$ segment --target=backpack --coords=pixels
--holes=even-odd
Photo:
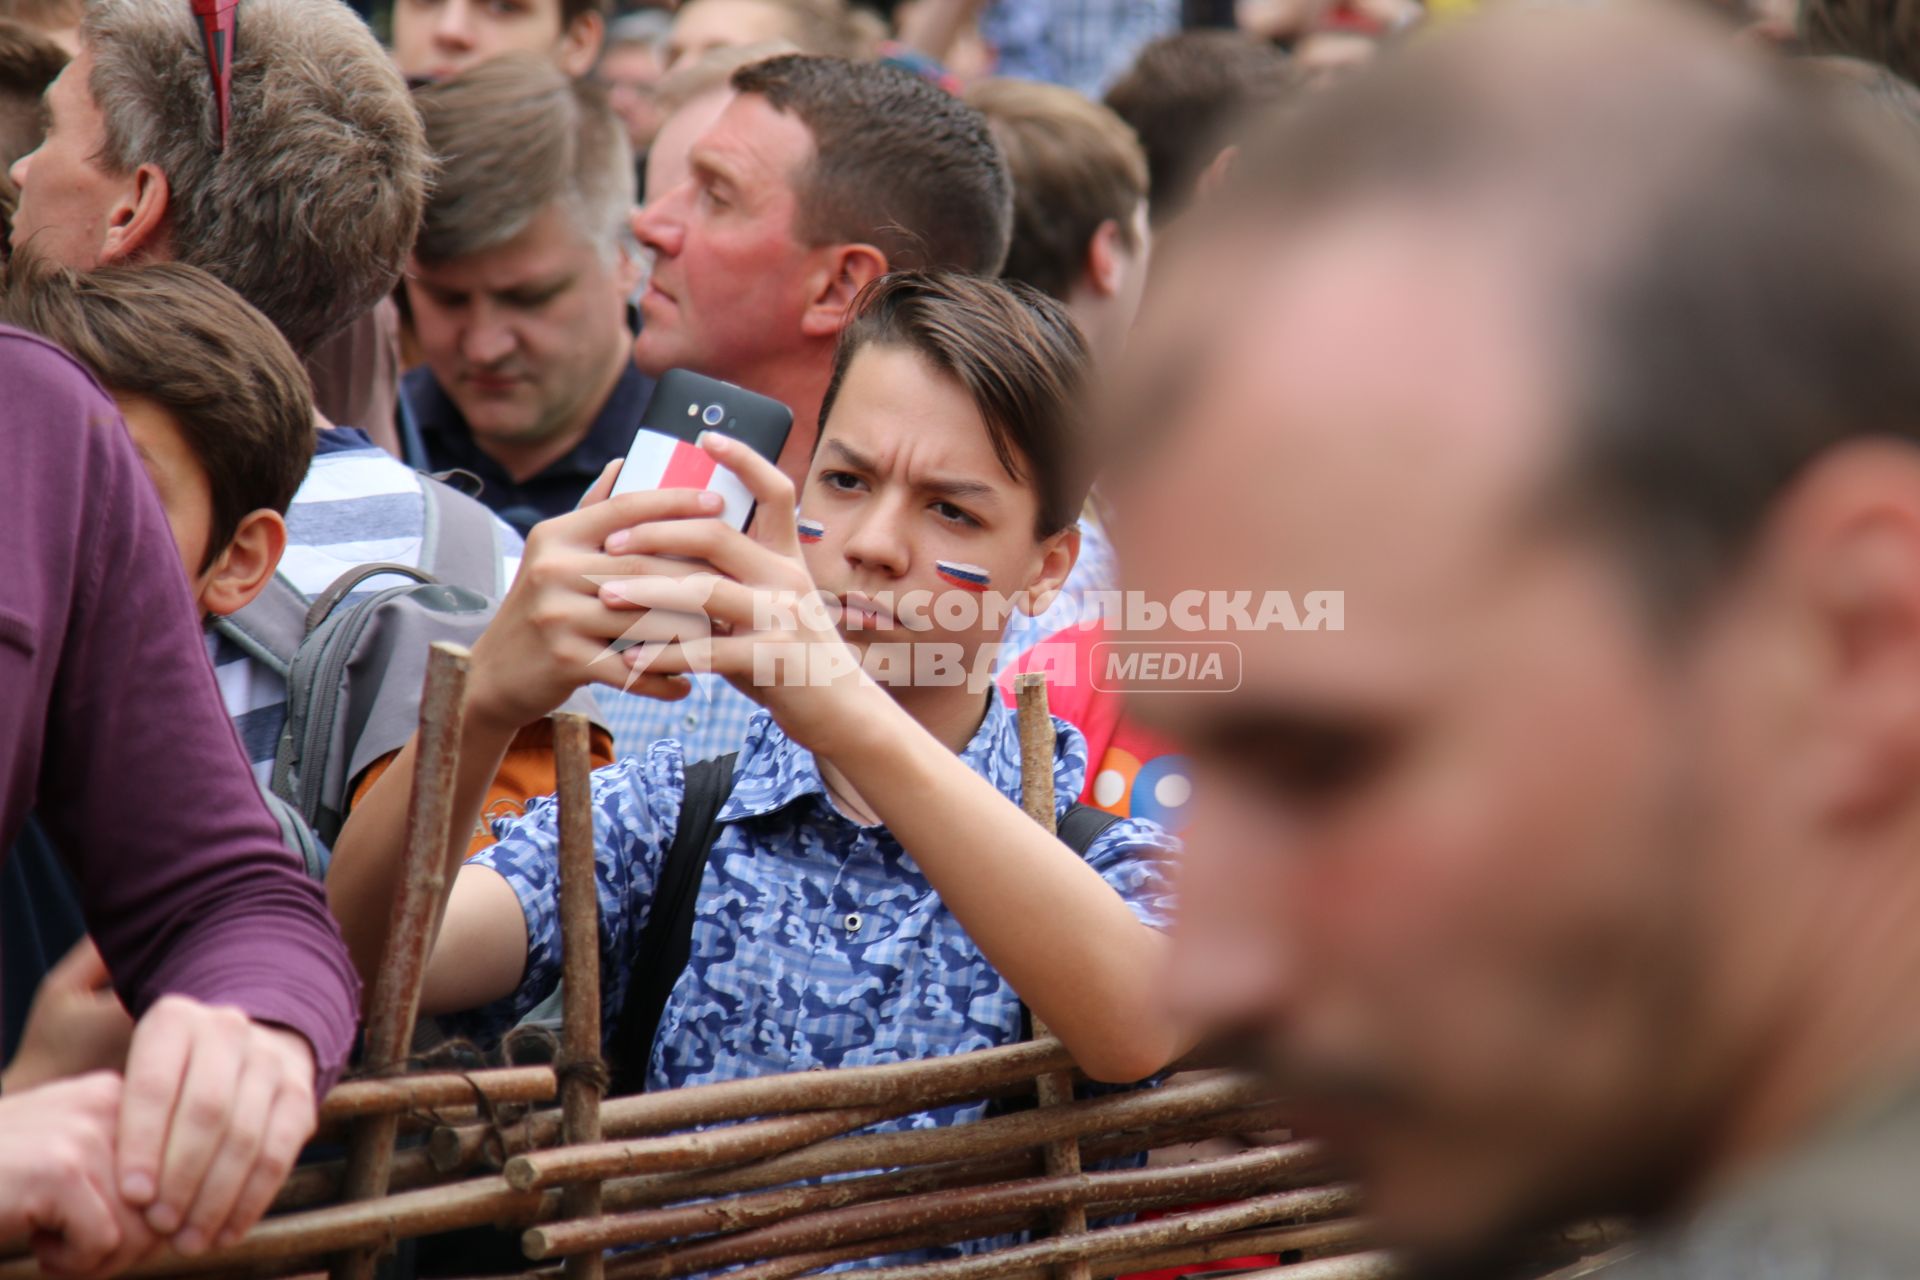
[[[686,766],[682,809],[672,841],[665,854],[647,923],[637,943],[630,988],[611,1041],[612,1095],[643,1092],[655,1037],[671,993],[688,962],[698,886],[718,835],[717,815],[733,788],[737,752]],[[1058,838],[1082,858],[1102,833],[1121,819],[1118,815],[1078,802],[1069,808],[1058,823]],[[1030,1016],[1022,1005],[1023,1024]]]
[[[268,789],[285,836],[301,823],[319,842],[290,840],[316,878],[324,875],[326,853],[344,824],[354,784],[369,765],[404,746],[418,726],[419,702],[430,644],[443,639],[470,646],[493,618],[501,584],[492,516],[484,506],[425,476],[421,487],[426,506],[420,568],[392,563],[361,564],[343,574],[311,603],[281,574],[254,602],[214,625],[234,644],[287,680],[287,708]],[[400,575],[413,581],[349,599],[365,581],[380,575]],[[581,690],[565,706],[599,720],[590,694]]]

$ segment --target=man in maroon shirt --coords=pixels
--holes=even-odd
[[[123,1000],[139,1019],[123,1079],[105,1074],[0,1098],[0,1251],[32,1243],[49,1268],[99,1274],[122,1268],[165,1241],[187,1255],[239,1234],[262,1214],[315,1123],[315,1095],[339,1074],[356,1024],[356,983],[323,898],[282,847],[219,698],[169,530],[112,402],[77,364],[38,339],[0,328],[0,457],[0,541],[13,561],[0,580],[0,848],[7,847],[32,809],[71,857],[88,921]]]

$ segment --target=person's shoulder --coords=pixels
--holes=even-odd
[[[0,324],[0,383],[7,387],[6,413],[0,414],[0,420],[22,422],[35,429],[41,428],[35,416],[45,411],[50,400],[69,399],[78,407],[117,414],[112,401],[90,370],[57,345],[36,334]]]

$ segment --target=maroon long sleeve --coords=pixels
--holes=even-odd
[[[0,328],[0,618],[0,850],[10,846],[27,812],[35,809],[74,868],[86,918],[121,996],[136,1016],[166,993],[237,1006],[257,1020],[290,1028],[310,1040],[322,1091],[338,1077],[354,1032],[358,984],[323,896],[281,844],[218,695],[197,617],[167,524],[113,404],[86,372],[53,346],[13,330]]]

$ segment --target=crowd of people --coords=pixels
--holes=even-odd
[[[0,528],[14,565],[0,582],[0,1249],[82,1277],[235,1242],[260,1219],[315,1131],[316,1101],[355,1061],[360,992],[382,965],[408,824],[427,643],[470,646],[445,871],[421,995],[435,1035],[484,1054],[552,1010],[561,978],[553,711],[589,714],[606,1054],[620,1088],[651,1089],[966,1052],[1051,1029],[1090,1081],[1147,1088],[1199,1044],[1245,1050],[1361,1184],[1377,1230],[1433,1275],[1525,1275],[1534,1233],[1597,1214],[1632,1217],[1644,1231],[1609,1276],[1900,1276],[1920,1268],[1920,927],[1920,87],[1920,24],[1886,0],[1469,5],[1411,0],[1242,0],[1227,13],[1153,0],[686,0],[675,9],[593,0],[234,0],[0,0]],[[783,446],[761,454],[692,405],[663,488],[618,485],[669,376],[699,375],[792,411]],[[1057,834],[1026,816],[1013,683],[1050,675]],[[721,471],[754,499],[743,529],[705,478]],[[978,1117],[976,1102],[886,1122],[903,1129]]]

